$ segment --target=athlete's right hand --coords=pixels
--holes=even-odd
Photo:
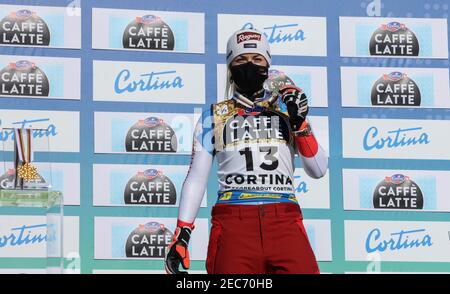
[[[188,244],[190,239],[191,233],[194,228],[193,224],[186,223],[179,220],[173,238],[173,242],[169,245],[167,254],[165,260],[165,269],[168,274],[187,274],[187,271],[180,271],[179,268],[180,263],[185,270],[190,267],[190,261],[188,248]]]
[[[282,96],[282,102],[286,105],[289,116],[289,120],[293,131],[298,131],[300,127],[305,120],[309,110],[308,105],[308,100],[304,92],[298,87],[294,85],[288,85],[280,89],[280,93]]]

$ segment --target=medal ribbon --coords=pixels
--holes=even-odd
[[[29,163],[33,161],[33,153],[31,135],[31,129],[27,129],[25,130],[26,134],[26,145],[24,144],[24,140],[23,136],[22,129],[15,129],[15,137],[16,143],[18,147],[18,152],[19,158],[22,162]]]

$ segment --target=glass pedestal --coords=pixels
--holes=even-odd
[[[63,232],[63,196],[61,192],[49,190],[34,190],[0,189],[0,207],[8,207],[23,208],[27,207],[42,208],[42,214],[45,218],[45,246],[46,248],[44,256],[45,260],[45,269],[47,273],[56,274],[63,273],[64,269]],[[14,211],[18,211],[16,208]]]

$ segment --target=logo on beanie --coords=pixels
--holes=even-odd
[[[177,152],[177,138],[174,130],[161,119],[154,117],[149,117],[144,120],[140,120],[131,127],[127,133],[125,142],[126,152]]]
[[[405,74],[400,72],[393,72],[389,74],[385,74],[373,84],[371,92],[371,99],[372,105],[382,106],[384,105],[407,106],[420,106],[421,102],[421,95],[420,90],[417,84]]]
[[[49,80],[44,72],[32,62],[26,60],[22,60],[15,63],[11,63],[0,71],[0,95],[25,96],[40,96],[45,97],[49,96]]]
[[[423,209],[423,195],[419,186],[409,177],[402,174],[397,174],[387,177],[378,184],[373,194],[373,204],[374,208],[379,209]]]
[[[370,55],[400,56],[419,56],[419,43],[416,35],[403,24],[396,22],[391,22],[387,24],[384,24],[374,32],[370,40],[369,47]]]
[[[237,44],[240,44],[241,42],[252,41],[261,41],[261,34],[254,32],[243,32],[238,34],[237,35]]]
[[[124,48],[133,49],[164,50],[173,51],[174,50],[175,40],[174,34],[170,27],[158,16],[150,15],[145,15],[141,17],[137,17],[131,22],[127,26],[124,31],[122,43]]]
[[[130,179],[127,183],[124,192],[124,201],[126,204],[137,205],[141,205],[145,204],[152,205],[167,205],[176,203],[177,195],[175,186],[171,180],[160,171],[155,169],[148,169],[143,172],[139,172]]]
[[[149,222],[139,226],[131,232],[127,239],[125,247],[126,257],[139,258],[164,258],[166,253],[167,247],[172,242],[173,233],[162,224],[155,222]]]
[[[1,36],[0,40],[0,44],[13,45],[23,45],[44,46],[48,46],[50,42],[50,31],[47,25],[43,19],[39,17],[36,13],[26,9],[22,9],[11,13],[3,18],[0,22],[0,32]]]

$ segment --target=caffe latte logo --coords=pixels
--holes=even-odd
[[[387,24],[384,24],[374,32],[370,40],[369,47],[370,55],[397,56],[419,56],[419,42],[415,34],[403,24],[396,22],[391,22]]]
[[[0,176],[0,190],[5,189],[14,189],[15,174],[15,170],[13,169],[8,169],[6,173]],[[48,186],[45,180],[42,176],[38,174],[38,176],[36,179],[29,181],[24,181],[23,184],[24,189],[28,189],[32,188],[34,189],[38,188],[42,188],[46,189]]]
[[[50,86],[49,81],[44,71],[31,62],[26,60],[22,60],[15,63],[11,63],[0,71],[0,95],[23,96],[34,96],[47,97],[49,96]]]
[[[23,45],[44,46],[48,46],[50,43],[50,31],[48,26],[45,21],[36,14],[36,13],[26,9],[22,9],[11,13],[3,18],[0,22],[0,33],[1,35],[0,44],[9,45]]]
[[[139,205],[144,205],[148,204],[153,205],[172,205],[176,203],[177,196],[176,189],[171,180],[160,171],[155,169],[148,169],[143,172],[139,172],[128,181],[124,193],[124,201],[126,204]]]
[[[374,208],[379,209],[423,209],[423,203],[424,201],[422,192],[419,186],[409,177],[402,174],[396,174],[390,177],[387,177],[377,185],[373,194],[373,204]]]
[[[141,17],[137,17],[131,22],[127,26],[124,31],[122,43],[124,48],[133,49],[164,50],[173,51],[174,50],[175,40],[174,34],[170,27],[159,17],[154,15],[145,15]]]
[[[162,152],[173,153],[177,151],[177,138],[174,130],[161,119],[154,117],[149,117],[144,120],[140,120],[130,128],[126,136],[125,145],[127,152]]]
[[[371,90],[371,99],[372,105],[381,106],[420,106],[421,102],[421,93],[417,84],[405,74],[400,72],[392,72],[392,73],[383,75],[381,78],[376,81]]]
[[[140,225],[135,229],[131,233],[128,237],[126,242],[125,249],[126,257],[137,258],[164,258],[166,253],[167,246],[172,242],[173,233],[162,224],[155,222],[149,222],[143,225]]]

